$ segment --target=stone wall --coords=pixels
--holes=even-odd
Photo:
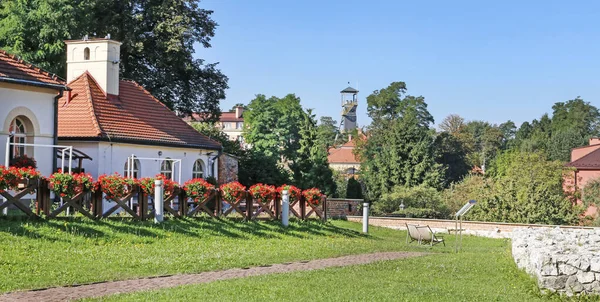
[[[221,156],[218,162],[218,180],[219,184],[223,184],[235,181],[238,181],[238,159],[234,156],[225,153],[221,155]]]
[[[361,215],[361,206],[363,202],[363,199],[347,199],[327,198],[327,212],[328,218],[345,218],[348,216]]]
[[[540,229],[528,228],[514,230],[512,237],[512,253],[518,267],[524,269],[530,274],[536,277],[540,288],[569,295],[580,294],[600,294],[600,229],[568,229],[552,228]]]

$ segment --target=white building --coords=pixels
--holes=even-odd
[[[67,88],[62,80],[19,59],[0,50],[0,165],[8,165],[5,161],[23,155],[34,158],[37,162],[38,169],[46,176],[51,174],[56,168],[52,166],[56,161],[56,155],[53,148],[11,145],[6,153],[6,143],[8,139],[13,143],[22,143],[44,145],[56,145],[57,122],[56,118],[58,99]]]
[[[70,145],[94,159],[83,161],[82,169],[96,177],[116,172],[125,175],[128,156],[136,155],[134,177],[151,177],[161,173],[178,181],[181,174],[181,182],[196,177],[218,176],[217,161],[222,149],[221,144],[199,133],[137,83],[133,81],[119,80],[120,43],[109,39],[67,41],[67,80],[70,91],[59,98],[58,121],[58,143],[62,145]],[[173,165],[173,160],[181,160],[181,171],[178,164]]]

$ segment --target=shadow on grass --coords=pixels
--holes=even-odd
[[[34,219],[22,219],[0,218],[0,233],[5,233],[17,236],[46,239],[52,241],[70,241],[68,237],[105,238],[119,237],[127,235],[157,239],[166,237],[169,232],[192,238],[213,237],[221,237],[250,240],[254,238],[270,238],[274,239],[286,237],[304,238],[315,237],[336,236],[352,238],[374,238],[357,231],[336,226],[332,224],[318,220],[291,220],[288,227],[284,227],[280,221],[270,220],[265,220],[245,222],[240,218],[217,219],[208,217],[169,219],[160,224],[156,224],[151,221],[138,221],[123,217],[115,217],[99,220],[93,220],[77,217],[60,217],[52,220]],[[70,236],[56,235],[61,232]]]

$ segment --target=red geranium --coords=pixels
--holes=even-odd
[[[276,190],[275,186],[259,183],[252,186],[251,186],[249,190],[252,195],[254,199],[260,200],[263,203],[269,202],[275,198]]]
[[[137,182],[133,179],[124,177],[117,173],[110,175],[101,175],[98,180],[98,183],[103,193],[106,194],[106,199],[109,200],[117,198],[118,199],[123,198],[132,192],[133,187]]]
[[[54,192],[61,197],[73,198],[73,197],[81,192],[86,192],[95,191],[95,186],[92,178],[90,174],[79,173],[75,174],[63,173],[59,172],[51,175],[49,181],[50,189]]]
[[[230,203],[242,201],[245,197],[246,187],[241,184],[238,182],[232,182],[230,183],[221,185],[220,190],[221,188],[223,199]]]
[[[277,192],[281,195],[284,190],[288,190],[289,199],[290,203],[292,203],[300,199],[302,193],[300,189],[292,185],[283,185],[277,188]]]
[[[206,200],[206,199],[210,197],[211,193],[215,188],[215,186],[209,183],[205,180],[201,178],[197,178],[186,181],[184,185],[184,189],[188,197],[189,197],[195,202],[202,202]]]
[[[18,186],[18,180],[21,179],[36,180],[41,178],[41,173],[33,168],[29,167],[23,168],[11,167],[7,168],[4,166],[0,166],[0,191],[4,191],[8,189],[16,189]]]
[[[311,204],[315,206],[319,205],[321,201],[321,199],[323,195],[321,192],[318,188],[313,188],[305,190],[302,193],[307,203]]]
[[[175,190],[180,186],[172,180],[168,179],[162,174],[157,174],[154,178],[148,177],[140,179],[138,183],[143,191],[148,195],[154,196],[155,186],[155,180],[159,179],[163,180],[163,198],[167,198],[175,194]]]

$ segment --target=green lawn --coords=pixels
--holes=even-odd
[[[185,286],[162,290],[104,297],[98,301],[304,301],[529,301],[560,301],[561,297],[541,295],[533,279],[516,268],[510,254],[509,241],[470,237],[464,237],[464,251],[458,254],[451,252],[452,247],[435,246],[430,252],[443,252],[420,257],[389,261],[383,261],[372,264],[320,270],[270,275],[220,281],[206,284]]]
[[[0,218],[0,292],[112,280],[132,279],[136,277],[198,272],[240,267],[381,251],[422,250],[422,247],[405,247],[405,233],[376,227],[369,236],[361,235],[359,224],[342,221],[335,221],[325,224],[318,222],[292,222],[289,229],[282,228],[278,222],[258,222],[246,223],[229,220],[200,219],[169,220],[158,226],[150,222],[139,222],[116,220],[92,221],[82,218],[46,221],[17,221]]]

